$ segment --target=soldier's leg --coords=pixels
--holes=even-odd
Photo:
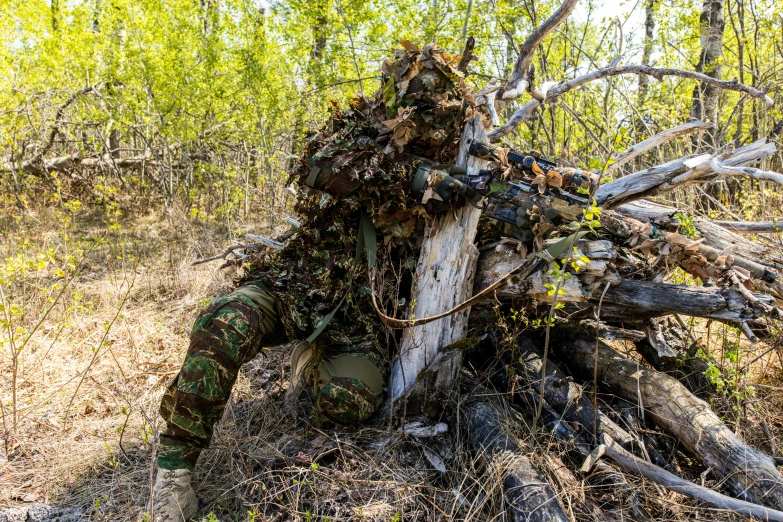
[[[160,410],[167,424],[161,436],[157,454],[159,468],[171,470],[192,470],[201,451],[209,444],[215,424],[221,417],[242,364],[254,358],[262,346],[278,344],[283,340],[282,329],[275,309],[274,296],[258,287],[249,285],[239,288],[230,294],[216,299],[198,316],[192,331],[188,351],[179,374],[165,392]]]
[[[341,424],[350,424],[364,421],[376,411],[382,402],[384,380],[386,372],[385,360],[376,340],[368,339],[354,344],[346,349],[334,350],[314,350],[301,344],[292,354],[292,369],[300,368],[309,375],[314,382],[315,401],[318,411],[331,420]],[[315,352],[323,352],[320,357],[316,357]]]

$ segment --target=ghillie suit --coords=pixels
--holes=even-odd
[[[308,139],[303,157],[291,175],[299,193],[295,208],[302,225],[279,251],[250,263],[236,291],[213,301],[197,318],[182,370],[167,390],[160,410],[168,422],[158,452],[161,469],[192,469],[201,450],[209,443],[214,423],[220,418],[241,365],[255,357],[262,347],[308,338],[314,342],[298,346],[292,364],[312,389],[318,412],[337,423],[362,422],[381,405],[389,350],[395,346],[394,334],[383,328],[371,304],[368,266],[362,252],[378,264],[376,290],[386,311],[395,313],[406,306],[428,215],[461,204],[456,195],[444,199],[432,186],[414,194],[410,186],[420,165],[454,162],[464,122],[475,113],[472,94],[455,67],[460,57],[449,55],[432,44],[421,48],[403,41],[404,49],[382,64],[382,87],[370,98],[353,99],[347,111],[336,108],[322,131]]]

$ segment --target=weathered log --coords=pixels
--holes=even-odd
[[[688,337],[676,340],[672,339],[678,328],[669,324],[664,327],[664,341],[673,353],[664,354],[659,346],[654,346],[650,339],[646,337],[635,341],[636,350],[654,369],[668,374],[676,378],[693,393],[699,397],[705,399],[715,392],[715,387],[707,377],[705,373],[709,366],[705,360],[698,356],[698,352],[702,345],[698,339],[692,343]]]
[[[628,506],[636,519],[644,521],[651,519],[638,501],[637,493],[628,483],[624,476],[610,465],[603,461],[597,461],[588,479],[592,485],[602,488],[607,488],[624,493]],[[552,434],[559,439],[569,444],[569,448],[576,458],[587,459],[592,451],[592,445],[584,440],[584,438],[577,434],[571,426],[562,419],[560,414],[543,400],[542,409],[542,419],[545,426],[550,429]],[[538,398],[532,394],[525,394],[532,400],[524,406],[534,415],[538,402]],[[518,393],[515,398],[519,397]]]
[[[549,360],[546,369],[546,379],[544,385],[544,400],[560,414],[562,418],[586,433],[585,439],[590,440],[594,433],[600,436],[609,435],[629,449],[633,449],[635,441],[633,437],[603,413],[595,410],[591,401],[581,385],[577,383],[554,362]],[[518,341],[518,363],[513,364],[519,371],[516,376],[523,378],[532,393],[539,394],[541,386],[541,374],[543,366],[543,350],[538,344],[537,339],[522,334]]]
[[[488,468],[492,468],[503,477],[503,489],[508,519],[514,521],[568,522],[569,518],[564,513],[557,497],[545,478],[522,452],[518,444],[505,433],[501,427],[501,419],[496,409],[487,402],[480,400],[471,400],[461,408],[462,422],[467,428],[469,438],[474,449],[481,454]]]
[[[646,338],[646,334],[643,331],[626,329],[604,324],[598,324],[595,320],[587,319],[579,321],[578,325],[563,325],[562,328],[578,328],[590,335],[594,335],[600,338],[608,340],[617,340],[640,341]]]
[[[623,204],[646,197],[653,196],[699,179],[705,179],[714,174],[710,162],[714,157],[710,155],[702,155],[677,159],[651,168],[628,175],[601,186],[595,194],[595,199],[603,208],[611,209]],[[725,166],[738,167],[756,163],[775,153],[775,145],[760,141],[736,150],[722,162]]]
[[[773,233],[777,234],[783,232],[783,221],[776,221],[772,222],[768,221],[762,222],[725,221],[724,221],[717,220],[712,223],[737,233]]]
[[[615,285],[611,285],[604,296],[604,305],[611,304],[606,308],[611,310],[611,315],[625,314],[630,320],[638,320],[651,317],[657,317],[676,313],[689,316],[710,318],[735,323],[751,320],[766,315],[765,311],[747,302],[740,292],[732,288],[708,287],[700,287],[632,280],[623,280]],[[753,294],[762,302],[769,305],[774,304],[774,298],[760,294]],[[600,297],[602,289],[596,288],[591,298],[596,302]],[[602,316],[609,316],[605,313],[602,309]]]
[[[717,223],[703,218],[695,217],[693,224],[706,244],[718,250],[722,250],[731,246],[733,251],[748,259],[775,269],[783,269],[783,259],[777,258],[772,250],[759,243],[751,241],[731,231]],[[616,211],[621,214],[635,219],[644,223],[655,223],[659,225],[674,228],[678,227],[681,223],[673,216],[682,210],[648,201],[635,201],[630,203],[619,206]]]
[[[639,474],[646,478],[671,490],[720,509],[728,510],[764,521],[770,521],[783,522],[783,512],[765,507],[758,504],[735,499],[721,494],[710,489],[690,482],[653,464],[638,458],[628,452],[611,439],[607,439],[606,443],[596,449],[596,455],[606,455],[616,464],[626,471]]]
[[[783,477],[778,471],[772,458],[745,443],[723,424],[707,403],[694,396],[679,382],[671,376],[645,368],[636,362],[623,357],[599,340],[598,349],[598,378],[616,394],[632,402],[640,402],[646,416],[678,440],[721,480],[733,495],[751,502],[778,509],[783,508]],[[570,368],[586,378],[592,379],[596,354],[595,341],[575,340],[566,335],[559,335],[552,344],[557,351],[567,358]]]
[[[413,294],[415,305],[412,313],[417,317],[427,317],[450,309],[471,295],[478,256],[478,251],[473,244],[481,210],[472,206],[467,206],[455,212],[445,214],[428,229],[421,248],[417,268],[417,279]],[[411,407],[419,407],[435,415],[439,409],[437,399],[450,393],[453,380],[461,365],[461,353],[450,357],[442,357],[442,349],[463,338],[467,328],[469,309],[440,320],[406,330],[401,345],[399,358],[393,366],[391,377],[391,399],[397,400],[406,395],[426,372],[433,385],[425,387],[430,397],[419,397],[411,401]],[[476,115],[466,126],[462,134],[458,164],[467,167],[469,172],[477,171],[485,167],[487,162],[468,154],[469,145],[474,140],[485,141],[486,137],[480,115]]]
[[[610,322],[615,319],[621,319],[629,323],[676,313],[690,316],[711,318],[732,323],[751,321],[767,315],[763,307],[747,301],[740,292],[732,288],[708,287],[698,287],[624,279],[610,286],[604,295],[602,310],[602,317]],[[506,247],[481,252],[475,279],[474,293],[481,291],[520,263],[522,259],[519,253]],[[533,276],[508,286],[497,293],[499,298],[536,300],[540,302],[550,302],[553,297],[547,295],[548,289],[543,286],[547,283],[546,275],[540,272]],[[584,303],[588,301],[596,304],[604,291],[604,284],[585,285],[580,281],[581,277],[573,277],[562,284],[563,294],[558,297],[558,302],[571,303]],[[775,303],[772,297],[761,294],[753,294],[760,303],[771,306]],[[593,252],[586,249],[588,258]],[[599,260],[591,261],[591,265]]]

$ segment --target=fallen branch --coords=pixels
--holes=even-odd
[[[722,251],[731,246],[733,252],[740,253],[742,257],[777,270],[783,270],[783,259],[776,258],[776,252],[759,243],[753,242],[705,218],[694,217],[693,224],[699,233],[699,237],[704,239],[704,243],[716,249]],[[633,218],[642,223],[653,223],[674,230],[680,226],[680,221],[674,216],[679,213],[684,215],[685,212],[679,209],[644,200],[638,200],[618,206],[615,212]]]
[[[731,231],[739,233],[779,233],[783,232],[783,221],[767,222],[754,222],[732,221],[712,221],[716,224]]]
[[[595,194],[595,199],[602,208],[611,209],[635,200],[660,194],[682,185],[706,178],[714,173],[710,164],[713,157],[709,155],[698,156],[678,159],[628,175],[601,186]],[[745,166],[752,163],[757,163],[775,153],[775,145],[764,142],[760,141],[735,151],[723,163],[732,166]]]
[[[488,467],[493,468],[503,477],[503,489],[508,517],[511,521],[544,522],[566,522],[570,520],[563,511],[556,495],[544,477],[523,453],[518,444],[503,431],[500,417],[496,409],[487,402],[479,400],[470,400],[462,409],[462,422],[466,426],[472,446],[482,456]]]
[[[675,138],[710,129],[713,127],[713,124],[700,121],[694,121],[661,132],[647,139],[635,144],[616,157],[616,162],[608,166],[605,173],[609,174],[618,169],[623,165],[631,161],[640,155]]]
[[[589,434],[608,435],[619,441],[627,448],[633,448],[635,442],[633,437],[603,413],[595,409],[591,401],[581,385],[574,382],[554,361],[548,361],[546,368],[546,379],[544,388],[544,400],[560,414],[561,418]],[[534,338],[523,335],[518,340],[518,362],[510,361],[513,366],[519,370],[515,375],[524,379],[525,388],[536,396],[536,401],[540,400],[541,374],[543,367],[543,351]]]
[[[625,358],[600,341],[596,350],[594,341],[574,340],[561,334],[553,345],[569,362],[571,369],[591,380],[594,366],[597,362],[599,381],[606,385],[616,394],[643,407],[646,416],[679,441],[723,482],[733,494],[748,501],[777,509],[783,507],[783,477],[778,471],[772,458],[745,443],[728,428],[711,409],[707,403],[697,398],[673,377],[644,367],[634,361]]]
[[[753,294],[758,303],[746,300],[740,292],[732,288],[725,289],[716,286],[700,287],[625,279],[609,286],[604,297],[603,318],[609,321],[618,320],[628,323],[673,314],[710,318],[736,324],[769,316],[768,306],[774,306],[775,298],[762,294]],[[479,294],[494,283],[504,274],[516,267],[523,260],[518,253],[509,249],[494,249],[481,253],[475,279],[474,296]],[[544,302],[548,300],[545,276],[540,272],[535,275],[497,290],[497,297],[505,299],[523,299]],[[558,297],[559,302],[577,303],[591,301],[595,305],[605,285],[586,285],[579,280],[588,274],[566,280],[562,286],[563,294]],[[602,261],[591,259],[589,266]],[[713,254],[716,249],[709,248]]]
[[[771,181],[783,185],[783,174],[770,171],[765,171],[757,168],[747,167],[733,167],[725,165],[719,158],[716,157],[711,159],[710,166],[717,174],[734,176],[743,175],[765,181]]]
[[[609,437],[606,437],[603,444],[596,449],[596,455],[604,455],[609,458],[622,469],[629,472],[636,473],[655,483],[666,487],[670,490],[723,510],[729,510],[745,516],[753,517],[764,521],[777,522],[783,522],[783,512],[753,503],[735,499],[721,494],[710,489],[685,480],[653,464],[638,458],[627,451]]]

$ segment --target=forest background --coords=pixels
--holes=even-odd
[[[198,308],[229,285],[235,269],[218,271],[218,263],[191,267],[193,260],[219,253],[248,233],[273,236],[287,228],[287,171],[309,133],[319,128],[333,105],[378,88],[379,63],[405,39],[420,43],[432,41],[457,54],[470,34],[477,42],[468,82],[477,88],[511,73],[520,43],[556,6],[553,2],[526,0],[372,0],[297,0],[267,3],[256,0],[5,0],[0,7],[0,405],[3,445],[0,454],[0,507],[39,501],[75,507],[95,518],[135,519],[143,512],[159,420],[156,411],[163,385],[174,376],[184,353],[189,326]],[[575,15],[547,39],[534,61],[536,79],[564,81],[616,60],[693,70],[763,88],[779,103],[783,74],[783,5],[773,0],[640,1],[636,2],[581,2]],[[605,155],[695,117],[716,123],[715,131],[698,141],[678,140],[647,154],[614,175],[619,176],[674,157],[728,145],[741,146],[768,135],[775,139],[783,127],[783,103],[770,106],[732,91],[695,94],[696,82],[670,76],[662,81],[623,75],[573,90],[506,137],[506,144],[537,150],[587,168],[601,167]],[[242,399],[274,393],[284,353],[272,351],[268,361],[245,370],[236,391],[236,401],[198,480],[217,485],[203,494],[210,512],[256,511],[246,494],[254,483],[231,465],[238,444],[257,444],[282,436],[290,427],[283,415],[270,414],[263,405],[241,415]],[[781,195],[770,185],[751,179],[672,191],[663,201],[687,210],[686,215],[755,221],[780,218]],[[715,360],[713,378],[729,384],[736,423],[752,401],[732,368],[754,354],[725,351],[733,334],[714,328],[723,357]],[[318,476],[317,466],[274,476],[282,482]],[[365,513],[375,509],[377,498],[356,496],[348,504]],[[305,516],[309,509],[281,496],[281,510]],[[384,479],[409,488],[413,478],[391,472]],[[780,153],[766,160],[763,168],[780,170]],[[389,518],[403,508],[389,500]],[[368,469],[380,463],[360,462]]]

